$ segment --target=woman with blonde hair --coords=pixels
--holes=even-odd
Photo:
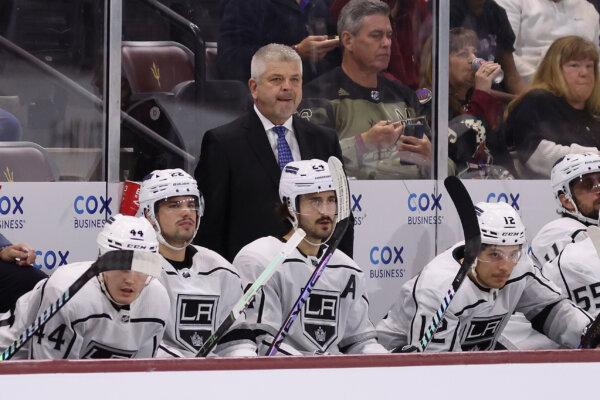
[[[514,143],[519,159],[524,166],[523,175],[527,178],[549,177],[552,166],[560,158],[569,153],[597,152],[600,147],[600,82],[598,78],[598,67],[599,55],[595,44],[578,36],[567,36],[557,40],[551,45],[538,68],[529,89],[510,103],[507,111],[506,128],[506,137]]]

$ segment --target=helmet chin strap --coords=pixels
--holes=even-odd
[[[575,210],[571,211],[567,210],[563,205],[563,212],[569,215],[584,223],[594,225],[599,225],[599,218],[596,219],[584,216],[578,209],[577,205],[575,201],[571,195],[565,193],[565,198],[570,201],[573,206]]]
[[[100,273],[97,277],[100,284],[101,288],[102,291],[111,302],[119,306],[124,306],[128,304],[117,302],[111,295],[105,283],[103,273]]]

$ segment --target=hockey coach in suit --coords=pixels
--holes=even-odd
[[[294,114],[302,98],[302,61],[292,48],[278,44],[270,44],[259,49],[251,60],[251,77],[248,82],[254,103],[254,108],[234,121],[206,132],[203,139],[199,162],[195,171],[195,177],[206,202],[202,225],[193,243],[212,249],[231,261],[243,246],[261,237],[270,235],[281,237],[287,230],[274,211],[279,202],[278,184],[283,166],[292,161],[317,158],[326,161],[331,155],[342,159],[340,146],[334,130],[313,125]],[[339,248],[352,258],[353,229],[349,229]]]

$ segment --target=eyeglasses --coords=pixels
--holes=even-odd
[[[511,251],[513,252],[505,253],[497,249],[493,249],[491,250],[480,253],[477,259],[482,262],[497,263],[506,261],[514,263],[518,262],[522,255],[522,249]]]
[[[312,211],[317,212],[321,214],[335,214],[337,211],[337,200],[335,197],[329,198],[325,200],[318,197],[313,198],[305,199],[308,204],[308,208]]]
[[[590,192],[593,191],[600,191],[600,173],[592,173],[584,175],[572,181],[574,187],[576,185],[578,189]]]

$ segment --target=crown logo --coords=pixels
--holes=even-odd
[[[7,165],[3,171],[3,172],[5,179],[8,182],[14,182],[14,173],[11,171]]]
[[[152,74],[154,78],[157,82],[158,83],[158,87],[161,88],[160,79],[160,70],[159,68],[153,60],[152,66],[150,69]]]
[[[194,333],[191,337],[191,341],[193,346],[196,347],[201,347],[203,344],[203,340],[201,336],[196,332],[194,332]]]
[[[326,338],[326,333],[322,328],[320,325],[317,330],[315,332],[315,337],[318,342],[321,343],[325,342]]]

